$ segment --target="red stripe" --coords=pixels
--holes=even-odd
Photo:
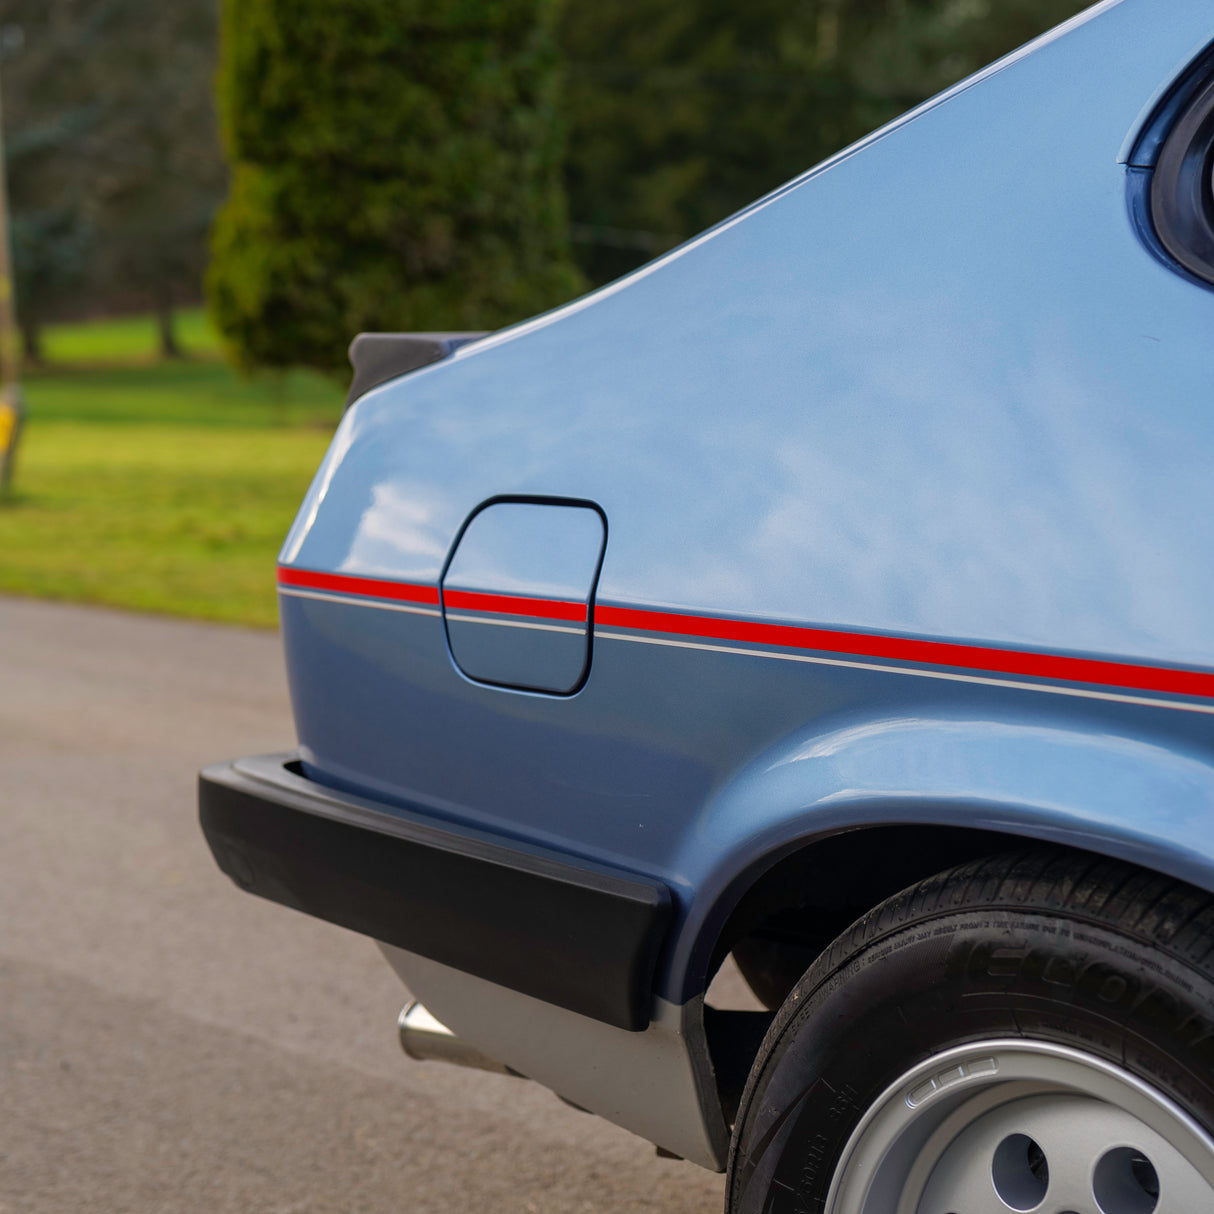
[[[390,581],[357,576],[331,574],[288,568],[278,568],[278,584],[336,592],[351,593],[382,599],[439,605],[438,589],[434,586]],[[582,603],[531,597],[451,590],[446,592],[445,599],[448,606],[453,608],[585,623],[587,616],[586,604]]]
[[[1214,698],[1214,673],[949,643],[700,616],[678,613],[599,605],[595,611],[595,624],[664,634],[783,647],[864,658],[912,662],[994,674],[1083,683],[1130,690]],[[278,569],[278,584],[391,600],[439,606],[439,593],[435,586],[285,568]],[[449,608],[585,623],[587,617],[586,604],[559,600],[452,590],[444,595]]]
[[[586,603],[511,595],[495,594],[457,590],[445,590],[443,597],[447,608],[482,611],[490,613],[515,615],[575,622],[585,624],[587,617]]]
[[[278,571],[278,581],[280,585],[301,587],[332,592],[351,593],[382,599],[425,604],[437,607],[439,603],[438,589],[434,586],[409,583],[280,567]]]
[[[1214,674],[994,648],[734,620],[599,605],[594,612],[596,625],[616,626],[645,631],[785,647],[869,658],[890,659],[998,674],[1093,684],[1126,689],[1214,697]]]

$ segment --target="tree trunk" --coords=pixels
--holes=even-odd
[[[174,313],[171,286],[163,284],[156,290],[156,313],[161,357],[168,359],[179,359],[184,356],[176,338]]]
[[[36,320],[22,317],[20,321],[24,358],[30,364],[41,365],[43,361],[42,338],[42,325]]]
[[[288,423],[288,402],[286,370],[282,368],[271,368],[268,374],[270,394],[274,424],[284,428]]]

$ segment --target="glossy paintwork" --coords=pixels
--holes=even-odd
[[[592,507],[580,504],[506,501],[489,503],[474,514],[463,531],[443,577],[444,590],[465,590],[589,603],[606,536],[602,516]]]
[[[474,680],[563,694],[575,690],[586,674],[589,656],[589,609],[606,536],[602,515],[590,506],[562,503],[492,502],[474,513],[459,538],[442,580],[444,618],[452,657],[459,669]],[[545,617],[544,608],[562,604],[579,609]]]
[[[491,495],[570,496],[600,503],[612,527],[596,598],[600,605],[660,605],[691,612],[1165,665],[1214,669],[1214,294],[1176,274],[1148,251],[1131,220],[1125,148],[1132,148],[1149,103],[1214,36],[1209,0],[1123,0],[1093,13],[623,283],[368,394],[347,415],[282,554],[286,565],[435,585],[463,520]],[[681,925],[661,966],[659,994],[679,1002],[698,990],[715,929],[748,874],[801,838],[865,822],[963,822],[1130,856],[1214,889],[1214,718],[1200,713],[936,678],[595,635],[592,677],[568,700],[473,685],[451,666],[439,617],[285,597],[283,624],[302,752],[315,777],[662,877],[677,897]]]

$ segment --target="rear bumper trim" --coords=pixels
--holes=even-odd
[[[648,1026],[655,963],[670,913],[670,893],[660,882],[448,824],[320,785],[301,774],[295,753],[239,760],[210,767],[199,776],[199,822],[219,866],[242,889],[618,1028],[639,1031]]]

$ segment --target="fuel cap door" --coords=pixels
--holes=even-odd
[[[591,652],[589,628],[594,591],[606,539],[605,519],[598,507],[582,502],[497,500],[478,509],[466,523],[444,573],[441,587],[444,621],[452,659],[467,677],[486,684],[567,695],[579,689],[588,674]]]

